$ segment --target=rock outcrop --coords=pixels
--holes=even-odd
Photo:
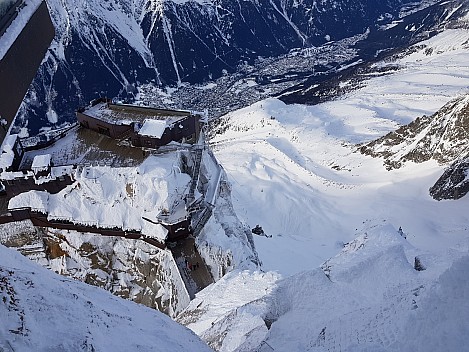
[[[450,165],[434,186],[430,188],[430,193],[434,199],[440,200],[445,199],[459,199],[469,192],[469,182],[467,178],[469,167],[468,151],[469,145],[469,96],[465,95],[452,100],[431,116],[423,116],[404,126],[370,143],[360,146],[360,152],[370,156],[383,158],[385,167],[390,170],[402,167],[405,163],[410,161],[420,163],[431,160],[435,160],[441,165]]]

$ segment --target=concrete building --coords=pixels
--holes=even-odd
[[[77,110],[77,120],[81,126],[95,131],[108,136],[114,139],[128,139],[133,146],[156,149],[172,142],[182,142],[192,144],[196,143],[199,137],[200,131],[201,116],[187,111],[160,109],[121,104],[114,104],[103,97],[92,102],[88,107]]]

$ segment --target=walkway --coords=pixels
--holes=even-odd
[[[172,253],[181,275],[185,284],[190,297],[192,300],[194,298],[196,293],[213,283],[214,281],[208,267],[205,263],[195,247],[195,242],[194,238],[190,237],[186,239],[178,241],[175,247],[171,248]],[[186,264],[186,262],[192,265],[193,269],[191,271]],[[199,263],[198,267],[194,268],[198,262]]]
[[[208,148],[207,151],[208,155],[211,159],[216,168],[216,173],[211,176],[211,181],[206,193],[205,198],[206,202],[213,205],[215,204],[215,201],[218,195],[220,184],[223,174],[223,168],[218,162],[216,158],[210,148]]]
[[[194,194],[199,181],[199,177],[201,165],[203,151],[203,147],[197,146],[197,147],[193,149],[193,154],[195,158],[192,177],[191,183],[187,198],[188,203],[190,203],[195,199]]]
[[[26,208],[11,209],[0,214],[0,224],[3,224],[17,221],[30,220],[34,226],[42,227],[46,227],[65,230],[71,230],[84,233],[94,233],[106,236],[114,236],[132,239],[139,239],[159,248],[164,249],[166,248],[166,244],[154,238],[143,235],[140,231],[134,230],[126,231],[119,228],[101,228],[97,226],[80,224],[65,220],[56,220],[48,219],[47,214],[25,207]]]

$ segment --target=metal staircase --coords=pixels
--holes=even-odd
[[[205,225],[210,218],[212,214],[213,210],[212,211],[213,206],[205,202],[204,203],[205,207],[201,214],[197,219],[193,217],[193,222],[192,226],[193,230],[193,235],[194,237],[198,236]]]
[[[203,148],[197,147],[199,148],[195,148],[194,155],[195,155],[194,168],[192,179],[190,187],[187,198],[187,204],[189,204],[193,202],[195,198],[194,194],[198,183],[200,171],[201,161],[202,160]]]

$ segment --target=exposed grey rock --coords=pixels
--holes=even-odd
[[[62,275],[76,279],[109,291],[117,296],[131,300],[159,310],[171,316],[178,314],[189,302],[183,283],[178,281],[177,270],[170,252],[161,250],[142,241],[56,230],[38,229],[28,222],[4,224],[0,226],[0,243],[17,250],[30,259]]]
[[[451,163],[461,157],[469,144],[469,96],[463,96],[449,102],[433,115],[420,117],[408,124],[370,143],[361,146],[359,150],[364,154],[384,158],[384,163],[387,169],[401,168],[405,162],[410,161],[421,163],[433,159],[442,165]]]
[[[469,191],[469,180],[468,176],[469,172],[469,155],[464,158],[453,163],[450,167],[446,169],[442,176],[438,180],[430,189],[430,194],[435,200],[454,199],[459,199],[466,195]]]
[[[399,168],[409,161],[420,163],[430,160],[435,160],[441,165],[451,164],[430,190],[430,194],[435,200],[452,199],[458,199],[469,193],[469,181],[467,177],[469,166],[469,156],[468,152],[469,142],[469,96],[463,96],[453,100],[448,103],[432,116],[423,116],[404,126],[372,142],[359,147],[359,151],[364,154],[383,158],[385,167],[389,170]]]

